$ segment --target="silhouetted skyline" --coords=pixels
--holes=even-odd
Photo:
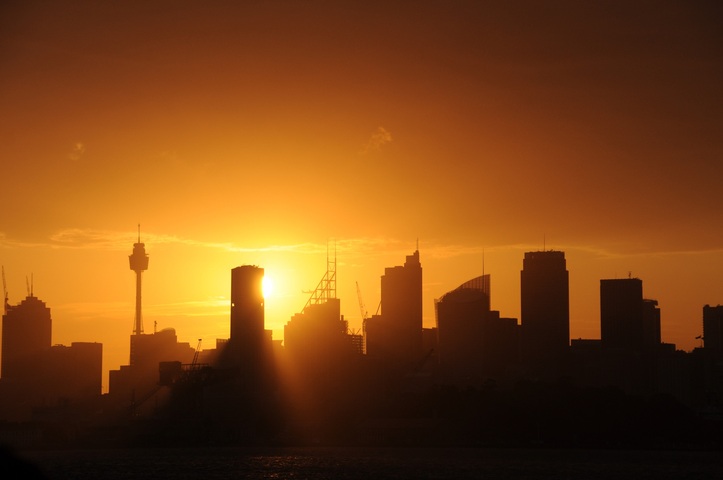
[[[700,305],[717,303],[723,291],[719,271],[723,262],[718,185],[722,172],[721,12],[717,2],[597,3],[566,1],[454,2],[336,5],[271,1],[210,6],[187,0],[154,6],[139,1],[37,5],[32,0],[0,5],[0,87],[4,214],[0,230],[0,250],[12,304],[25,297],[25,279],[34,273],[38,293],[54,306],[54,342],[99,341],[106,344],[105,365],[117,367],[128,359],[107,355],[123,346],[112,342],[126,333],[134,307],[128,278],[116,276],[119,258],[140,223],[154,266],[144,274],[145,331],[173,327],[191,344],[225,337],[226,268],[245,263],[261,265],[277,284],[277,296],[266,305],[268,325],[279,339],[287,319],[300,309],[318,279],[315,272],[331,235],[337,238],[340,257],[339,295],[350,327],[361,330],[361,318],[353,307],[357,281],[372,314],[379,303],[378,272],[419,243],[425,254],[424,326],[434,326],[434,300],[479,272],[484,250],[496,289],[492,309],[520,318],[518,264],[523,252],[551,248],[564,251],[574,273],[570,279],[571,337],[598,337],[598,279],[639,276],[663,310],[663,336],[688,351],[698,345]]]

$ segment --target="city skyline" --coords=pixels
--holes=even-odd
[[[207,347],[211,349],[217,339],[226,340],[230,338],[231,300],[231,289],[228,284],[228,270],[237,270],[237,267],[227,268],[220,283],[226,282],[226,294],[218,296],[214,301],[217,305],[215,313],[203,315],[204,309],[209,306],[187,305],[188,311],[184,312],[184,305],[162,305],[152,302],[146,306],[146,300],[154,295],[147,288],[158,288],[159,282],[147,282],[148,271],[144,272],[144,302],[143,317],[146,321],[145,334],[170,328],[177,332],[179,340],[194,346],[197,340],[202,340]],[[128,339],[135,330],[135,302],[136,295],[134,275],[126,270],[119,277],[131,277],[127,284],[127,307],[130,312],[130,330],[119,332],[118,322],[110,328],[100,323],[96,323],[79,335],[77,331],[68,328],[68,318],[59,319],[56,310],[33,285],[34,277],[25,287],[34,290],[34,296],[45,302],[52,313],[53,327],[52,344],[69,344],[76,341],[95,342],[103,344],[103,390],[107,390],[107,372],[128,363]],[[570,266],[570,256],[567,252],[553,248],[522,252],[519,259],[520,269],[512,273],[517,282],[517,288],[500,289],[495,282],[497,275],[489,269],[496,269],[497,261],[492,260],[489,249],[481,251],[482,262],[479,266],[472,264],[467,267],[471,273],[486,271],[491,287],[491,309],[499,311],[502,316],[515,319],[521,326],[521,287],[520,276],[525,258],[538,252],[557,252],[563,254],[571,277],[575,277],[575,268]],[[294,315],[301,313],[311,291],[300,287],[292,296],[288,284],[280,283],[273,286],[273,292],[264,301],[265,327],[271,331],[274,340],[283,340],[284,327]],[[649,294],[649,283],[656,284],[654,279],[633,276],[631,271],[624,276],[595,279],[592,286],[596,299],[585,310],[595,317],[586,322],[577,321],[574,312],[582,307],[580,301],[575,301],[574,294],[570,293],[570,339],[601,339],[600,282],[612,279],[635,278],[644,284],[643,293],[644,298],[661,302],[660,298]],[[360,292],[342,279],[337,290],[337,297],[341,304],[341,313],[348,322],[350,333],[361,333],[362,325],[360,307],[362,301],[369,317],[379,308],[359,297]],[[429,293],[452,288],[457,286],[441,282],[437,285],[427,280],[428,269],[424,251],[417,241],[415,255],[420,259],[424,273],[422,277],[423,312],[423,328],[436,328],[435,307],[434,302],[446,292],[428,298]],[[671,326],[666,324],[666,312],[662,307],[661,342],[675,344],[679,350],[689,351],[702,344],[702,314],[704,305],[719,305],[711,302],[699,306],[697,318],[687,324],[687,332],[695,335],[688,347],[677,342],[671,336]],[[346,241],[337,241],[325,244],[325,253],[317,252],[309,254],[316,257],[336,255],[338,264],[344,265],[340,252],[345,252]],[[379,281],[387,270],[394,270],[393,265],[401,263],[399,258],[391,260],[385,268],[381,266],[375,287],[363,294],[364,299],[380,300]],[[286,317],[280,301],[285,295],[291,297],[297,309]],[[437,254],[430,262],[438,267],[450,259],[446,256]],[[157,262],[150,247],[146,252],[150,260],[150,273]],[[511,292],[517,296],[510,306],[497,298],[509,297]],[[262,263],[246,262],[245,265],[253,265],[262,272],[270,272]],[[137,238],[131,237],[126,253],[135,250]],[[272,276],[284,271],[283,265],[276,264],[272,270]],[[115,313],[96,310],[95,314],[111,318]],[[324,264],[320,263],[315,273],[317,280],[322,273]],[[173,308],[174,314],[163,313],[164,308]],[[449,273],[433,272],[438,276],[450,277]],[[395,254],[387,252],[377,257],[384,258]],[[9,305],[19,304],[21,300],[15,302],[11,296]],[[145,234],[141,233],[141,242],[146,245]],[[408,255],[401,251],[397,257],[403,258]],[[375,285],[375,281],[364,281],[363,284]],[[172,259],[165,259],[161,264],[172,263]],[[68,315],[60,305],[61,316]],[[97,338],[90,338],[93,331]],[[86,316],[82,320],[93,321]],[[146,282],[156,286],[147,287]],[[148,310],[156,313],[149,316]],[[460,278],[451,281],[459,283]],[[377,293],[369,296],[369,291]],[[275,284],[277,279],[270,277]]]
[[[502,316],[520,318],[520,275],[524,251],[564,250],[570,277],[570,338],[599,338],[599,280],[632,276],[644,280],[644,296],[659,301],[663,340],[688,351],[701,343],[703,306],[723,303],[723,222],[718,183],[723,174],[722,15],[717,2],[585,3],[571,1],[342,3],[272,1],[213,4],[184,0],[168,3],[5,2],[0,8],[0,147],[3,211],[0,221],[0,254],[11,304],[20,303],[32,278],[35,294],[52,309],[54,344],[93,340],[104,344],[104,371],[127,363],[127,340],[133,330],[134,279],[127,259],[139,225],[151,264],[143,276],[144,330],[175,328],[182,342],[228,337],[228,270],[242,264],[260,265],[275,282],[275,294],[266,302],[267,324],[278,340],[289,317],[300,311],[323,272],[328,245],[337,248],[340,308],[353,329],[361,329],[356,284],[371,315],[378,309],[380,275],[419,245],[423,267],[423,326],[434,326],[434,300],[469,278],[491,274],[492,305]]]

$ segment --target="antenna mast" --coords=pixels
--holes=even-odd
[[[138,241],[133,246],[133,252],[129,257],[130,269],[136,273],[136,295],[135,318],[133,334],[138,335],[143,334],[143,328],[141,312],[141,276],[142,272],[148,269],[149,258],[145,251],[144,244],[140,240],[140,223],[138,226]]]
[[[7,313],[8,307],[8,294],[6,282],[4,266],[2,266],[2,278],[3,282],[4,296],[3,313]]]

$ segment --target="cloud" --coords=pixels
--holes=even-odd
[[[372,151],[376,151],[380,149],[385,145],[392,142],[392,137],[390,132],[381,126],[373,133],[360,152],[362,154],[366,154]]]
[[[79,161],[85,152],[86,150],[85,143],[78,141],[74,145],[70,153],[68,154],[68,158],[73,161]]]

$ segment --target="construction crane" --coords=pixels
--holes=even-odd
[[[362,297],[360,288],[358,282],[356,282],[356,285],[360,311],[362,317],[362,321],[366,320],[368,317],[368,313],[364,304]]]
[[[193,358],[190,368],[192,370],[196,368],[198,362],[198,358],[201,346],[201,343],[202,339],[199,339],[198,342]]]

